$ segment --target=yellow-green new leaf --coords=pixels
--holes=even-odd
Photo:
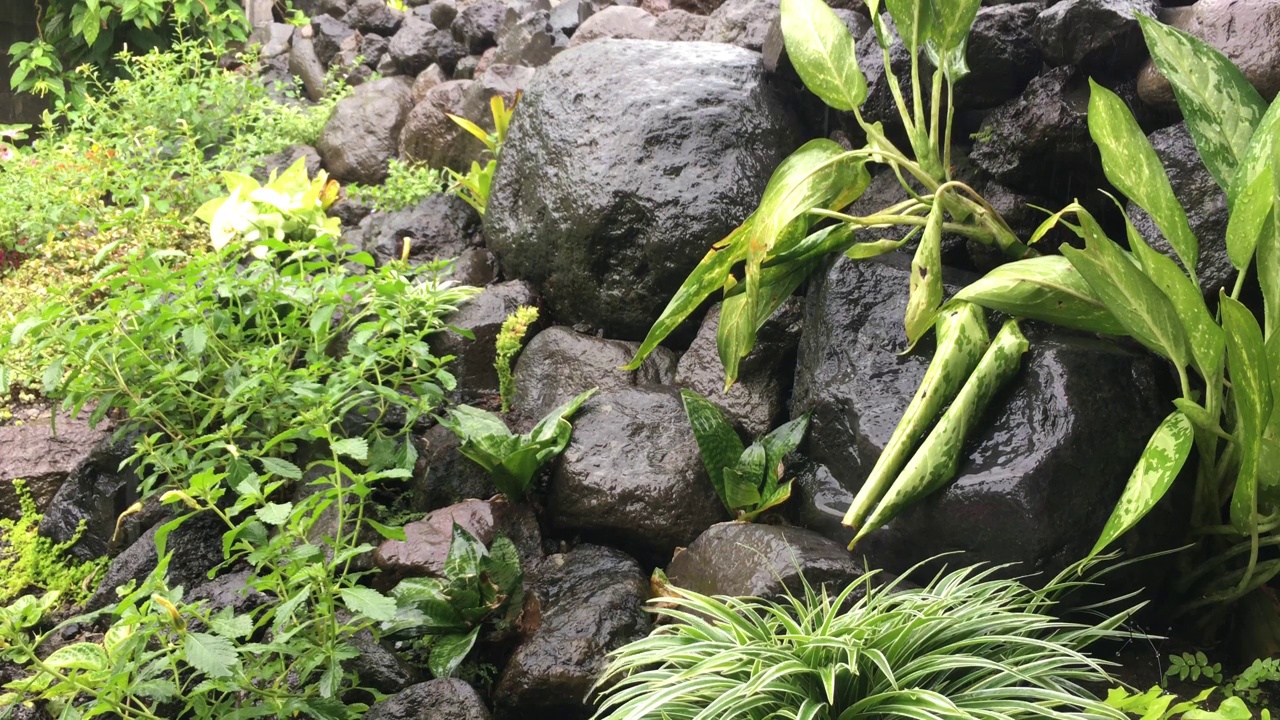
[[[1046,255],[1004,264],[990,271],[986,276],[964,288],[947,303],[969,302],[1018,317],[1043,321],[1078,330],[1115,335],[1127,335],[1123,325],[1119,323],[1067,259],[1057,255]]]
[[[928,217],[922,237],[912,262],[909,283],[910,292],[906,310],[905,325],[909,346],[914,346],[933,324],[943,296],[941,244],[944,211],[940,202],[935,202]]]
[[[1261,329],[1253,315],[1246,307],[1223,292],[1220,307],[1226,332],[1227,366],[1232,386],[1231,395],[1236,412],[1236,424],[1233,431],[1240,453],[1240,466],[1232,498],[1230,512],[1232,524],[1240,533],[1251,534],[1256,531],[1258,503],[1258,473],[1263,433],[1271,417],[1273,406],[1270,369]]]
[[[979,422],[987,406],[1000,388],[1012,378],[1020,366],[1021,356],[1029,349],[1029,344],[1018,328],[1017,321],[1012,320],[1005,323],[953,401],[876,506],[875,510],[862,526],[857,529],[853,544],[868,533],[885,524],[911,504],[933,492],[953,478],[958,469],[964,443],[972,427]]]
[[[1192,422],[1183,413],[1175,411],[1162,422],[1150,439],[1130,477],[1125,489],[1095,545],[1086,559],[1091,559],[1104,550],[1108,545],[1135,526],[1165,495],[1185,464],[1194,440],[1194,428]]]
[[[867,94],[867,82],[857,63],[854,39],[843,21],[821,0],[781,0],[781,26],[788,57],[807,88],[831,107],[843,111],[853,111],[865,101]]]
[[[1061,251],[1090,286],[1095,294],[1132,337],[1153,351],[1184,369],[1190,362],[1190,350],[1186,333],[1172,303],[1129,257],[1127,253],[1106,237],[1091,215],[1081,209],[1078,213],[1085,236],[1086,249],[1080,250],[1064,244]]]
[[[1116,188],[1149,213],[1190,274],[1195,275],[1198,259],[1198,241],[1190,229],[1185,212],[1175,196],[1164,167],[1126,104],[1116,94],[1092,81],[1088,115],[1088,123],[1091,136],[1100,149],[1105,174]]]
[[[1228,255],[1234,267],[1244,270],[1251,263],[1257,244],[1272,211],[1274,179],[1271,167],[1275,156],[1276,139],[1280,132],[1280,97],[1270,106],[1255,130],[1228,191],[1229,216],[1226,237]]]
[[[1155,66],[1169,80],[1194,142],[1207,169],[1224,190],[1229,190],[1238,166],[1267,107],[1265,101],[1236,65],[1215,48],[1190,34],[1143,15],[1137,16]]]
[[[990,342],[983,309],[971,303],[959,303],[941,312],[937,321],[937,348],[918,389],[842,521],[845,526],[859,527],[874,508],[928,429],[936,421],[944,406],[954,398],[981,359]]]
[[[109,663],[105,648],[95,643],[82,642],[64,646],[54,651],[42,662],[49,667],[58,670],[77,670],[100,671],[105,669]]]

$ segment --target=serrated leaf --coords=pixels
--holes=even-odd
[[[271,526],[277,526],[281,525],[287,521],[293,509],[293,505],[290,501],[285,503],[267,503],[255,511],[255,516],[264,523]]]
[[[1018,317],[1049,322],[1068,328],[1112,335],[1126,335],[1125,329],[1112,315],[1083,278],[1065,257],[1058,255],[1043,255],[1000,265],[979,280],[966,286],[949,301],[947,307],[959,302],[968,302]]]
[[[380,622],[388,622],[394,619],[396,614],[396,601],[392,598],[383,595],[374,589],[362,587],[349,587],[338,590],[345,606],[351,611]]]
[[[1231,523],[1240,533],[1251,534],[1256,532],[1258,517],[1258,473],[1263,433],[1271,416],[1273,401],[1271,389],[1271,373],[1260,327],[1250,310],[1223,292],[1220,298],[1220,308],[1226,333],[1227,365],[1232,386],[1231,396],[1236,412],[1236,424],[1233,434],[1240,451],[1240,465],[1231,502]]]
[[[198,325],[185,328],[182,332],[182,339],[188,353],[193,356],[198,356],[203,353],[207,343],[208,338],[208,334],[204,327]]]
[[[237,639],[247,637],[253,632],[253,618],[248,614],[235,615],[233,610],[228,606],[211,618],[209,623],[210,629],[216,634],[231,639]]]
[[[351,438],[345,438],[331,443],[331,449],[335,454],[353,459],[362,462],[367,460],[369,448],[366,440],[361,437],[353,437]]]
[[[480,627],[477,627],[467,634],[446,635],[439,637],[432,645],[428,666],[433,676],[437,678],[446,678],[451,677],[469,654],[477,639]]]
[[[731,423],[720,409],[701,395],[685,388],[681,393],[681,398],[705,467],[718,496],[724,500],[723,470],[735,464],[745,448]]]
[[[302,473],[300,469],[293,463],[279,458],[265,456],[259,458],[264,470],[269,473],[288,479],[295,480],[301,479]]]
[[[1157,505],[1170,488],[1185,464],[1194,440],[1194,427],[1190,419],[1181,412],[1175,411],[1166,418],[1152,435],[1130,477],[1125,489],[1088,558],[1094,558],[1119,537],[1130,530]]]
[[[867,85],[865,77],[858,66],[855,50],[855,41],[844,22],[821,0],[782,0],[780,9],[782,30],[788,57],[807,88],[834,109],[849,112],[860,106],[867,97]]]
[[[1199,255],[1199,243],[1191,230],[1184,210],[1174,194],[1167,174],[1157,155],[1126,104],[1114,93],[1090,79],[1091,89],[1088,114],[1089,131],[1101,153],[1105,174],[1115,187],[1150,215],[1189,273],[1195,276]]]
[[[188,632],[183,637],[183,657],[188,664],[207,675],[215,678],[230,677],[237,658],[235,647],[229,640],[223,637],[205,633]]]

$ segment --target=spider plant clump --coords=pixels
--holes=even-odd
[[[1003,720],[1125,717],[1086,688],[1114,685],[1104,663],[1087,655],[1088,648],[1101,640],[1131,635],[1120,626],[1137,608],[1101,616],[1096,624],[1067,623],[1052,614],[1063,593],[1077,585],[1062,574],[1044,590],[1033,590],[1017,581],[994,578],[997,567],[964,569],[936,576],[922,588],[907,588],[897,581],[878,585],[872,572],[835,595],[807,587],[803,597],[791,596],[779,602],[750,598],[708,597],[684,590],[654,601],[654,611],[676,622],[659,626],[650,636],[616,650],[597,688],[605,687],[596,720],[681,720],[689,718],[844,720],[899,717],[920,720]]]

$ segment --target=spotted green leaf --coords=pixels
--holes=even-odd
[[[1280,215],[1280,173],[1272,172],[1273,191],[1272,214],[1265,224],[1258,243],[1256,251],[1258,277],[1263,297],[1264,313],[1264,336],[1268,341],[1277,335],[1277,328],[1280,328],[1280,222],[1276,222]],[[1275,142],[1273,147],[1274,161],[1273,167],[1280,167],[1280,142]]]
[[[721,306],[717,334],[717,349],[724,371],[726,392],[737,379],[740,363],[753,349],[757,331],[768,319],[795,291],[817,266],[819,260],[815,258],[779,263],[762,269],[760,293],[755,308],[750,305],[743,284],[729,285]]]
[[[1012,262],[999,266],[955,295],[949,303],[968,302],[1018,317],[1049,322],[1065,327],[1086,331],[1115,335],[1126,335],[1125,329],[1114,317],[1066,258],[1058,255],[1045,255]]]
[[[1195,275],[1198,259],[1198,241],[1190,229],[1185,212],[1175,196],[1166,172],[1150,143],[1126,104],[1114,93],[1091,80],[1091,91],[1088,114],[1088,123],[1091,136],[1100,149],[1105,175],[1122,193],[1148,212],[1190,273]]]
[[[912,261],[909,283],[910,292],[904,322],[909,345],[912,346],[932,327],[943,298],[941,243],[944,211],[940,202],[935,202],[928,217],[922,237]]]
[[[940,312],[936,325],[937,348],[918,389],[842,521],[845,526],[859,527],[875,507],[930,426],[936,421],[944,406],[953,399],[979,362],[990,341],[983,311],[976,304],[960,303]]]
[[[821,0],[781,0],[781,26],[788,57],[807,88],[831,107],[843,111],[852,111],[864,102],[867,95],[867,82],[857,63],[854,39],[843,21]]]
[[[481,627],[477,626],[467,634],[461,634],[443,635],[436,638],[432,644],[428,664],[429,669],[435,678],[451,678],[474,646]]]
[[[1231,396],[1236,412],[1236,425],[1233,431],[1240,453],[1240,466],[1231,503],[1231,524],[1241,533],[1256,533],[1258,502],[1258,472],[1263,434],[1271,415],[1273,404],[1270,369],[1261,329],[1252,313],[1242,304],[1222,292],[1220,298],[1220,308],[1226,333],[1227,367],[1232,385]]]
[[[1143,15],[1137,15],[1138,20],[1156,68],[1169,80],[1194,142],[1207,169],[1224,190],[1228,189],[1256,128],[1266,110],[1265,101],[1236,65],[1215,48],[1190,34]]]
[[[1271,214],[1273,205],[1274,174],[1272,170],[1280,127],[1280,97],[1270,105],[1256,129],[1237,169],[1228,191],[1229,213],[1226,240],[1228,255],[1234,267],[1241,269],[1247,268],[1251,262],[1258,242],[1264,230],[1267,219]]]
[[[884,0],[885,5],[894,21],[900,37],[913,52],[924,45],[931,36],[935,20],[933,7],[936,0]]]
[[[1012,378],[1020,366],[1021,356],[1028,350],[1029,344],[1018,328],[1017,321],[1009,320],[999,331],[953,401],[892,483],[866,521],[860,526],[854,526],[857,532],[851,546],[868,533],[885,524],[908,506],[938,489],[955,476],[960,462],[964,442],[973,426],[979,422],[987,406],[1000,388]]]
[[[44,660],[44,664],[55,670],[79,670],[100,671],[106,668],[109,662],[105,649],[97,643],[81,642],[64,646],[54,651]]]
[[[683,404],[701,454],[702,460],[718,496],[723,499],[725,495],[723,469],[733,467],[744,452],[744,445],[729,421],[721,410],[705,398],[692,390],[684,389],[681,394]],[[726,508],[732,510],[726,503]]]
[[[934,21],[930,38],[926,46],[931,60],[935,67],[941,68],[945,76],[954,82],[968,74],[969,70],[966,60],[967,39],[981,4],[981,0],[933,0],[934,7]]]
[[[1086,247],[1083,251],[1064,244],[1060,249],[1129,335],[1156,353],[1170,360],[1180,367],[1186,367],[1191,359],[1187,337],[1173,304],[1130,258],[1127,253],[1105,236],[1091,215],[1081,209],[1077,212],[1085,235]]]
[[[468,577],[473,577],[479,574],[481,559],[487,554],[483,543],[465,528],[455,522],[452,527],[452,533],[450,546],[444,567],[444,576],[453,579]]]
[[[1104,550],[1108,545],[1135,526],[1164,496],[1184,466],[1193,443],[1194,431],[1192,422],[1183,413],[1176,411],[1166,418],[1152,435],[1107,523],[1088,557],[1092,558]]]

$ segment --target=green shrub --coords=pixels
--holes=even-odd
[[[992,570],[965,569],[936,577],[922,588],[877,584],[869,574],[834,596],[814,590],[777,602],[748,598],[709,597],[682,590],[654,601],[654,611],[675,622],[661,625],[647,637],[616,650],[597,689],[604,689],[598,718],[613,720],[680,720],[686,718],[849,720],[895,717],[950,720],[1120,718],[1120,714],[1095,697],[1085,685],[1110,682],[1103,663],[1086,655],[1090,646],[1104,639],[1130,636],[1118,627],[1132,612],[1122,612],[1092,625],[1069,623],[1051,615],[1058,597],[1072,585],[1064,575],[1043,591],[1033,591],[1015,581],[990,579]]]
[[[357,201],[367,205],[377,211],[395,211],[415,206],[428,196],[441,192],[444,188],[442,171],[420,164],[411,164],[394,158],[390,161],[388,177],[383,184],[373,186],[351,185],[347,187],[347,194]]]

